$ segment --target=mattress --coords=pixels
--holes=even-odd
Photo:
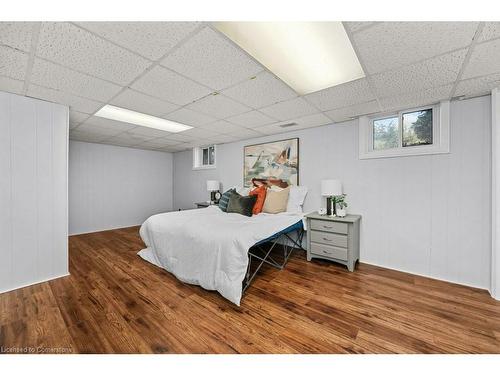
[[[138,253],[142,258],[172,273],[181,281],[200,286],[209,290],[215,290],[232,302],[239,306],[242,294],[242,282],[245,276],[248,264],[248,251],[252,246],[275,238],[285,231],[290,231],[297,226],[302,225],[303,214],[291,213],[269,214],[263,213],[249,217],[234,213],[225,213],[215,206],[210,206],[202,209],[179,211],[155,215],[147,219],[140,229],[140,234],[147,247]]]

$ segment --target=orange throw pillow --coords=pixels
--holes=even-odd
[[[255,215],[261,213],[265,201],[266,195],[266,186],[260,186],[250,191],[249,196],[253,195],[257,195],[257,199],[255,204],[253,208],[253,212],[251,212]]]

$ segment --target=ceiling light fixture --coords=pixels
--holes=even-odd
[[[365,75],[347,34],[341,22],[217,22],[214,26],[296,91],[300,95],[306,94],[361,78]]]
[[[95,115],[96,116],[118,121],[161,130],[174,133],[180,132],[193,128],[190,126],[168,120],[123,108],[110,105],[106,105],[98,111]]]

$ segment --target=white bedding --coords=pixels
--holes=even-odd
[[[242,283],[247,269],[249,248],[258,242],[294,224],[303,218],[303,214],[293,213],[267,214],[263,213],[249,217],[234,213],[225,213],[215,206],[210,206],[206,208],[165,213],[152,216],[146,220],[140,229],[140,234],[147,247],[137,253],[144,259],[174,274],[179,280],[192,284],[199,285],[208,290],[216,290],[227,299],[239,306],[242,293]]]

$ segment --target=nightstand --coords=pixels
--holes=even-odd
[[[354,271],[356,261],[359,261],[359,236],[361,215],[348,215],[344,218],[336,217],[331,217],[327,215],[321,215],[316,212],[305,216],[307,220],[307,260],[309,261],[313,258],[325,259],[346,265],[350,272]]]
[[[205,208],[211,205],[210,203],[206,202],[199,202],[195,203],[196,207],[199,208]],[[217,204],[212,204],[217,206],[219,205]]]

